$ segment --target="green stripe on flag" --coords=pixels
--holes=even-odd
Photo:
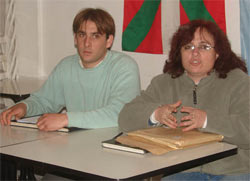
[[[215,21],[208,11],[207,10],[203,1],[204,0],[180,0],[181,3],[190,21],[192,20],[199,19],[204,19],[209,20],[215,22]]]
[[[160,4],[161,0],[144,0],[144,1],[140,9],[128,25],[124,32],[123,31],[122,40],[122,46],[123,50],[131,51],[135,51],[136,49],[141,43],[147,35],[151,27]]]

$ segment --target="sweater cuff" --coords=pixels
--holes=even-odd
[[[206,128],[207,124],[207,115],[206,118],[202,128]]]
[[[73,127],[74,126],[71,120],[74,120],[74,114],[71,112],[66,112],[66,114],[68,118],[68,127]]]
[[[149,121],[149,125],[152,126],[158,126],[162,124],[160,122],[156,120],[155,115],[155,110],[151,115]]]
[[[21,101],[15,104],[19,104],[22,103],[26,105],[26,112],[25,116],[29,116],[30,115],[29,112],[30,108],[29,110],[29,106],[28,102],[24,101]]]

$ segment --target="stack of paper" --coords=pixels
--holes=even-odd
[[[184,132],[180,128],[176,129],[172,129],[163,127],[153,127],[155,128],[144,129],[131,132],[127,133],[127,135],[119,137],[115,140],[123,144],[130,146],[134,146],[147,150],[152,153],[158,155],[160,155],[173,150],[182,149],[203,144],[206,144],[212,142],[217,142],[222,140],[223,136],[218,134],[203,132],[197,131],[199,130],[195,130]]]

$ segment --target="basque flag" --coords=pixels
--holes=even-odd
[[[187,23],[188,21],[196,19],[206,19],[215,22],[227,35],[231,43],[233,51],[244,59],[247,63],[249,72],[250,72],[250,35],[249,31],[250,27],[250,0],[174,0],[124,0],[124,16],[123,25],[122,46],[122,50],[134,52],[157,54],[167,54],[169,50],[170,42],[172,36],[179,26],[181,24]]]
[[[163,53],[162,48],[161,17],[161,0],[135,0],[137,1],[129,0],[124,0],[124,22],[123,26],[122,45],[123,50],[130,51],[148,53],[154,53],[161,54]]]

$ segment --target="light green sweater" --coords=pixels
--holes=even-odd
[[[132,58],[122,53],[113,51],[108,51],[103,61],[96,68],[84,69],[80,63],[80,57],[77,55],[70,56],[63,59],[56,67],[45,83],[39,91],[31,95],[31,97],[23,101],[27,106],[27,116],[37,115],[47,113],[58,113],[62,108],[66,107],[69,122],[68,126],[71,126],[85,128],[100,128],[117,126],[118,115],[123,106],[137,96],[140,91],[140,83],[138,66]]]

